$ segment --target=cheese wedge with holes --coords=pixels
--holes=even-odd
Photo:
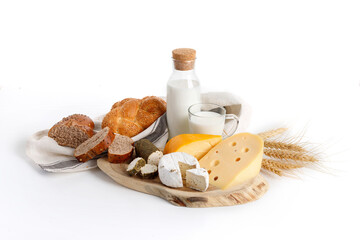
[[[210,184],[222,189],[226,189],[241,184],[254,178],[259,174],[263,155],[263,140],[257,135],[246,133],[239,133],[228,138],[218,144],[207,153],[199,162],[201,167],[207,169],[209,174],[209,180]]]
[[[164,150],[164,154],[175,152],[184,152],[189,154],[193,156],[198,160],[202,158],[208,151],[221,141],[222,141],[222,137],[219,135],[196,134],[195,134],[181,134],[171,139],[166,145]]]

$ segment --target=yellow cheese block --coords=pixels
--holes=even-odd
[[[193,156],[199,160],[212,148],[222,140],[222,137],[219,135],[196,134],[195,134],[181,134],[171,139],[166,145],[164,150],[164,154],[175,152],[184,152],[189,154]]]
[[[221,142],[209,151],[199,162],[201,167],[207,169],[209,173],[209,183],[222,189],[226,189],[245,182],[257,176],[260,172],[263,153],[263,141],[259,136],[248,133],[239,133],[228,138]]]

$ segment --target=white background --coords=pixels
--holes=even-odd
[[[359,215],[360,129],[360,1],[319,1],[315,0],[289,1],[110,1],[0,1],[0,146],[1,151],[0,182],[0,239],[205,239],[359,239],[358,222]],[[269,191],[259,200],[248,204],[230,207],[199,209],[191,209],[176,207],[159,198],[133,191],[116,184],[98,169],[79,173],[65,174],[45,173],[24,154],[26,142],[31,133],[48,128],[65,116],[75,113],[82,113],[94,117],[107,112],[113,103],[126,97],[143,97],[149,95],[166,95],[166,82],[172,71],[171,50],[180,47],[191,47],[197,50],[197,72],[204,91],[229,91],[239,95],[252,106],[253,112],[251,124],[248,130],[255,133],[274,127],[289,126],[294,134],[305,130],[305,140],[316,144],[323,157],[326,173],[310,170],[299,172],[297,178],[266,177],[270,185]]]

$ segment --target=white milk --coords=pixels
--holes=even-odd
[[[222,115],[218,113],[209,111],[201,111],[194,113],[196,115],[192,115],[189,121],[190,132],[194,134],[207,134],[218,135],[222,135],[224,127],[225,119],[225,115]]]
[[[198,81],[190,80],[183,80],[173,80],[168,82],[167,87],[167,121],[169,130],[170,138],[180,134],[190,133],[189,129],[188,118],[188,108],[193,104],[201,102],[200,93],[200,87]]]

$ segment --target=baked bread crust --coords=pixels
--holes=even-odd
[[[132,158],[133,151],[132,151],[128,153],[123,155],[109,154],[108,152],[108,161],[111,163],[123,163],[127,161]]]
[[[74,114],[64,118],[53,126],[49,131],[48,134],[49,137],[54,139],[59,145],[64,146],[75,148],[88,139],[94,135],[94,122],[88,116],[81,114]]]
[[[132,157],[134,149],[134,143],[132,139],[126,136],[119,135],[115,135],[115,138],[112,144],[109,146],[108,151],[108,161],[111,163],[123,163],[130,159]],[[123,149],[121,153],[120,154],[119,149]]]
[[[110,146],[113,141],[115,137],[114,133],[108,128],[104,128],[99,132],[92,137],[87,140],[77,147],[74,152],[74,157],[78,159],[81,162],[85,162],[104,152]],[[101,139],[97,140],[98,136],[102,134],[103,131],[107,131],[106,135]],[[91,148],[89,148],[89,144],[93,141],[97,141],[97,144]],[[84,153],[80,153],[82,152],[85,150],[84,149],[86,149]]]
[[[152,124],[158,118],[166,112],[166,102],[162,99],[158,97],[154,96],[147,96],[142,99],[128,98],[122,100],[113,104],[111,111],[104,117],[102,124],[102,128],[109,127],[115,133],[127,136],[132,137],[138,134],[144,130]]]

